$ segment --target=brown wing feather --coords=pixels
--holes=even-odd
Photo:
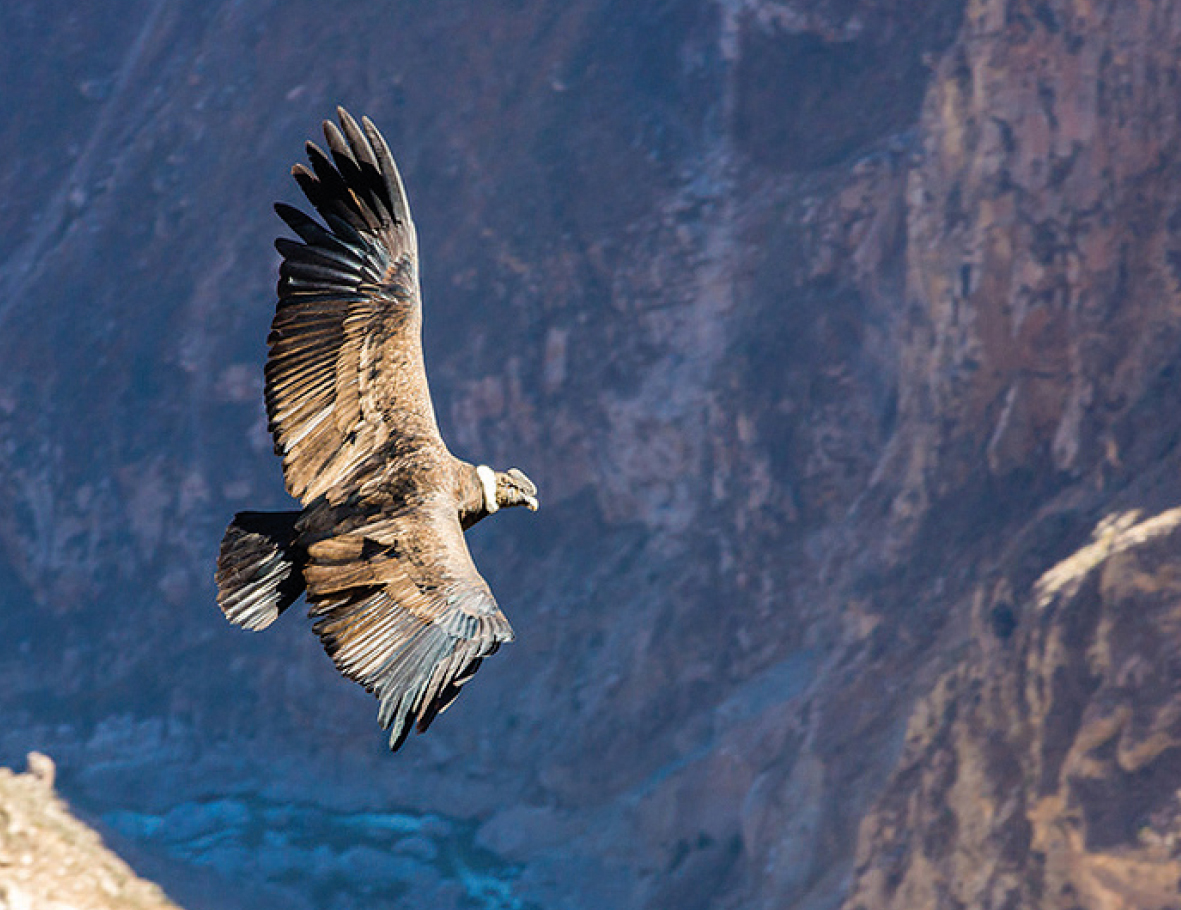
[[[308,143],[309,168],[296,164],[292,173],[324,224],[287,205],[275,208],[301,241],[280,238],[275,245],[284,258],[278,289],[279,303],[268,342],[271,349],[266,367],[266,404],[277,453],[282,457],[287,490],[306,504],[325,492],[347,490],[355,468],[399,434],[439,438],[423,362],[416,235],[398,170],[381,135],[366,118],[361,127],[342,109],[338,109],[341,129],[330,122],[323,124],[329,152]]]
[[[305,576],[314,628],[339,670],[377,695],[380,702],[379,722],[390,731],[390,747],[397,750],[415,724],[421,733],[454,698],[485,657],[513,638],[512,630],[470,557],[453,502],[438,493],[389,514],[376,514],[364,526],[326,536],[309,545]]]

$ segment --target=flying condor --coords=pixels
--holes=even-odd
[[[275,244],[283,259],[265,373],[265,402],[276,453],[281,457],[287,491],[302,503],[302,511],[238,513],[224,534],[217,565],[218,604],[231,623],[261,631],[305,592],[314,629],[338,669],[378,697],[380,726],[389,730],[390,749],[398,750],[413,726],[423,733],[485,659],[514,634],[467,550],[463,531],[503,507],[538,507],[536,486],[520,471],[475,466],[453,456],[440,436],[428,387],[421,342],[421,313],[416,235],[401,178],[385,140],[367,117],[360,124],[338,107],[339,126],[324,122],[328,153],[308,142],[309,167],[296,163],[291,173],[323,223],[290,206],[276,205],[278,215],[300,239],[279,238]]]

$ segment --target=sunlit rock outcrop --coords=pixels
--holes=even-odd
[[[137,877],[130,867],[104,845],[98,834],[73,816],[67,806],[54,792],[54,763],[39,753],[30,753],[28,773],[18,774],[0,767],[0,906],[8,910],[179,910],[156,885]]]

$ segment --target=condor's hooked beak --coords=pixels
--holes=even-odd
[[[515,504],[524,504],[530,511],[537,512],[539,507],[537,496],[537,487],[523,472],[516,468],[510,468],[506,474],[512,485]]]

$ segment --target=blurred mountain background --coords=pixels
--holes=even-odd
[[[678,908],[1163,910],[1181,905],[1181,10],[1176,0],[511,0],[416,3],[147,0],[86,4],[49,0],[0,7],[0,641],[0,763],[19,766],[31,748],[55,758],[59,791],[136,867],[188,908]],[[260,387],[277,263],[272,200],[298,201],[287,169],[338,103],[377,121],[399,160],[420,234],[427,362],[444,437],[461,458],[525,469],[541,488],[541,513],[499,516],[468,535],[474,556],[518,633],[427,735],[388,755],[370,696],[338,676],[299,614],[256,637],[227,626],[214,604],[213,563],[224,524],[239,508],[288,508],[264,419]]]

